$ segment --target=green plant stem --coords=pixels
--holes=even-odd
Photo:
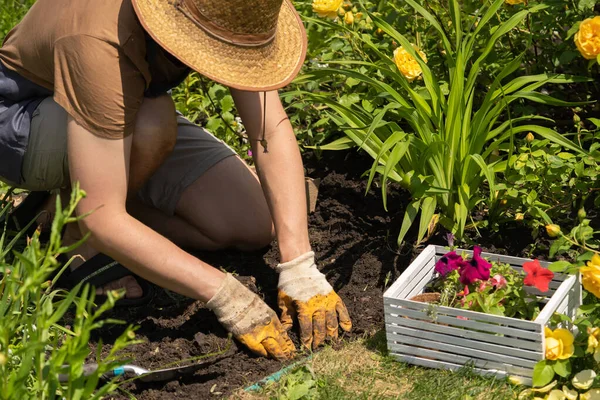
[[[568,241],[570,243],[578,247],[580,247],[587,251],[593,252],[594,253],[598,253],[598,250],[592,249],[588,247],[584,244],[578,242],[578,241],[570,239],[570,238],[565,235],[561,232],[561,237]]]

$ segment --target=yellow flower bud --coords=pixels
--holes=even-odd
[[[0,366],[4,366],[6,364],[7,360],[7,358],[5,354],[4,353],[0,353]]]
[[[355,19],[357,20],[361,19],[363,15],[363,13],[362,12],[358,12],[357,14],[356,12]]]
[[[594,16],[596,17],[586,19],[581,23],[578,31],[575,35],[574,40],[578,50],[579,50],[583,57],[587,59],[595,59],[600,53],[600,16]]]
[[[568,359],[574,354],[574,336],[569,330],[562,328],[557,329],[553,331],[549,328],[545,326],[545,339],[546,343],[545,350],[545,356],[547,360]]]
[[[547,224],[545,227],[548,235],[552,238],[557,237],[561,232],[561,227],[555,224]]]
[[[377,28],[377,29],[375,33],[380,36],[383,35],[384,31],[380,28]]]
[[[590,261],[588,261],[586,266],[580,268],[580,272],[582,276],[582,283],[584,288],[588,291],[595,295],[596,297],[600,298],[600,254],[595,254]],[[599,339],[600,337],[600,332],[596,338]]]
[[[331,19],[335,19],[338,15],[338,11],[342,5],[343,0],[313,0],[312,5],[313,11],[317,13],[319,17],[326,17]]]
[[[348,11],[347,13],[346,11],[344,18],[344,22],[349,25],[352,25],[354,22],[354,16],[352,12],[353,11]]]
[[[530,132],[526,135],[525,140],[529,143],[533,142],[534,138],[535,138],[532,132]]]
[[[518,221],[522,221],[524,218],[524,214],[522,213],[516,213],[515,216],[515,220]]]
[[[396,49],[393,54],[394,56],[394,61],[396,65],[400,71],[406,78],[410,82],[411,82],[422,74],[422,70],[419,64],[415,58],[407,52],[405,48],[402,46]],[[427,62],[426,55],[416,47],[413,44],[413,46],[423,60],[423,61]]]

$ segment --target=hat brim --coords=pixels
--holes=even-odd
[[[284,0],[280,11],[276,33],[274,40],[268,44],[257,47],[246,47],[233,45],[215,38],[198,26],[175,7],[172,0],[132,0],[135,11],[143,27],[158,44],[190,68],[215,81],[240,90],[257,91],[275,90],[285,86],[292,81],[299,71],[306,55],[307,43],[306,33],[300,17],[289,0]]]

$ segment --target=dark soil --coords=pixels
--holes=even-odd
[[[385,285],[389,286],[408,265],[420,249],[409,245],[398,251],[396,240],[404,210],[409,200],[407,193],[392,187],[389,192],[387,213],[383,208],[380,190],[375,188],[365,196],[366,182],[361,176],[370,166],[372,161],[355,152],[345,153],[325,153],[326,160],[307,159],[307,175],[321,180],[317,208],[309,220],[311,242],[320,267],[346,304],[353,322],[353,330],[346,338],[370,335],[383,328],[383,309],[382,296]],[[138,325],[137,336],[147,342],[130,348],[129,354],[134,363],[148,369],[155,369],[182,359],[212,352],[225,348],[227,344],[227,335],[211,312],[198,303],[160,290],[158,295],[148,306],[114,310],[110,316]],[[253,383],[282,368],[284,364],[277,361],[256,357],[239,346],[234,355],[190,376],[166,383],[129,383],[124,387],[139,399],[201,399],[222,396]],[[277,247],[275,243],[271,248],[256,253],[222,252],[196,254],[203,260],[246,278],[247,283],[261,294],[269,305],[276,308],[276,273],[271,269],[279,260]],[[483,246],[498,253],[524,254],[532,236],[525,230],[516,228],[511,232],[505,232],[502,238],[489,238]],[[122,326],[115,326],[99,332],[104,343],[109,343],[122,332]],[[444,244],[441,232],[429,242]],[[297,338],[292,331],[292,339],[297,342]],[[118,395],[111,398],[128,398]],[[104,345],[103,354],[109,349]]]

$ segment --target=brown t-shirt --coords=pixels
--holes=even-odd
[[[115,139],[122,138],[133,132],[136,115],[144,96],[152,96],[165,92],[182,81],[190,71],[150,39],[138,21],[130,0],[37,0],[22,21],[8,34],[0,51],[0,59],[5,66],[34,83],[53,91],[54,100],[64,108],[79,124],[98,136]]]

